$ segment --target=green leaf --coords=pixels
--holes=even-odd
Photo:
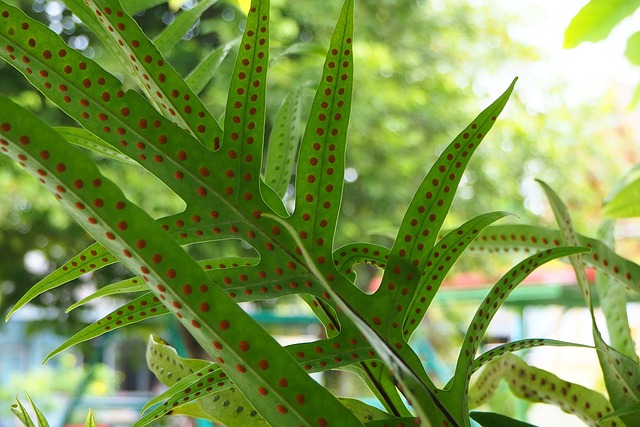
[[[87,427],[96,427],[96,423],[94,418],[93,413],[90,409],[89,411],[86,418],[84,426]]]
[[[154,40],[153,42],[157,48],[163,55],[167,55],[170,51],[194,25],[200,18],[202,14],[219,0],[200,0],[195,7],[180,13],[171,24],[164,29]]]
[[[259,426],[268,425],[264,419],[258,415],[252,405],[226,381],[221,383],[216,377],[220,375],[209,362],[179,357],[173,348],[157,337],[153,337],[148,341],[147,352],[147,361],[150,368],[163,383],[173,387],[147,404],[145,409],[168,398],[168,400],[155,408],[135,425],[140,427],[171,410],[171,414],[200,415],[206,414],[207,418],[213,419],[227,426]],[[390,418],[389,414],[353,399],[340,399],[341,403],[346,407],[361,421],[367,421]],[[180,403],[186,400],[190,405],[175,407],[175,403]]]
[[[603,208],[603,215],[604,215],[610,218],[627,218],[640,216],[640,177],[620,190]]]
[[[549,339],[531,338],[511,342],[497,346],[487,351],[475,359],[470,373],[474,373],[479,369],[494,359],[508,353],[542,346],[565,347],[572,347],[593,348],[593,347],[575,343],[568,342]]]
[[[56,127],[55,130],[68,141],[74,144],[74,145],[88,149],[103,157],[134,165],[138,165],[137,163],[127,156],[123,154],[112,146],[85,129],[70,127]]]
[[[354,413],[359,420],[363,422],[368,422],[378,420],[388,420],[394,417],[381,410],[356,399],[346,398],[340,398],[341,403],[346,407],[353,413]]]
[[[216,364],[210,362],[210,364],[191,374],[182,378],[176,382],[167,390],[152,399],[146,403],[142,410],[143,413],[152,408],[145,416],[138,421],[139,425],[144,425],[172,411],[172,409],[185,402],[195,402],[199,399],[207,395],[228,389],[234,385],[229,379],[222,369],[218,368]],[[155,370],[160,372],[161,366],[157,365]],[[169,378],[165,375],[165,380]],[[156,406],[159,403],[163,404]]]
[[[222,133],[220,126],[201,101],[142,31],[133,18],[123,12],[122,7],[117,0],[104,0],[90,1],[86,6],[83,0],[68,0],[67,4],[74,13],[78,14],[78,10],[90,7],[94,16],[78,15],[82,20],[95,23],[89,27],[96,30],[96,24],[102,27],[102,31],[94,31],[100,37],[105,45],[115,46],[122,60],[127,64],[132,76],[136,78],[138,85],[166,118],[176,123],[206,146],[213,149],[218,147]]]
[[[319,44],[310,42],[297,42],[292,44],[285,49],[275,55],[271,60],[271,65],[273,65],[284,58],[288,56],[295,55],[305,55],[320,56],[324,56],[325,50],[323,46]]]
[[[613,349],[603,340],[595,319],[591,293],[580,255],[577,254],[569,258],[575,273],[578,285],[583,295],[591,316],[592,332],[600,364],[610,399],[615,408],[623,407],[640,400],[640,366],[636,360],[632,360]],[[561,231],[564,243],[570,245],[577,245],[579,240],[573,228],[569,213],[565,205],[555,192],[544,182],[538,181],[543,188],[552,207],[556,221]],[[634,420],[626,414],[622,419],[626,425]]]
[[[640,401],[616,410],[602,417],[599,421],[604,421],[623,416],[628,415],[637,415],[640,411]]]
[[[375,328],[384,336],[388,336],[392,342],[404,342],[405,338],[402,328],[394,328],[393,324],[403,324],[407,310],[417,292],[422,291],[419,287],[423,272],[428,268],[429,264],[437,261],[434,257],[437,251],[434,247],[438,234],[450,207],[462,175],[472,155],[493,125],[513,91],[516,81],[515,79],[504,93],[488,107],[462,132],[449,145],[434,164],[416,192],[405,214],[389,257],[381,284],[372,302],[380,320]]]
[[[0,95],[0,124],[1,150],[25,166],[27,170],[43,182],[72,214],[97,240],[118,257],[122,263],[149,283],[152,290],[200,343],[205,351],[225,363],[226,373],[244,393],[255,397],[254,404],[263,416],[271,422],[284,426],[316,423],[330,413],[345,426],[358,425],[359,421],[327,391],[310,378],[302,368],[297,367],[287,352],[236,304],[232,302],[218,284],[211,282],[202,268],[147,214],[128,200],[117,186],[103,176],[85,154],[73,148],[62,138],[30,113]],[[299,403],[306,394],[317,396],[318,400],[306,400],[304,407]],[[262,361],[268,361],[270,368],[267,372],[260,368]],[[269,392],[266,396],[259,393],[260,386]],[[288,387],[281,386],[283,377],[287,381]]]
[[[356,365],[350,365],[340,368],[345,371],[352,372],[359,376],[369,387],[369,388],[388,412],[399,417],[407,417],[411,415],[396,386],[396,381],[387,367],[380,360],[369,360]]]
[[[65,312],[69,312],[74,309],[89,302],[101,297],[125,293],[133,293],[148,290],[148,286],[143,283],[138,277],[133,277],[119,282],[102,287],[95,292],[70,306]],[[204,270],[209,271],[218,269],[235,268],[241,266],[249,266],[257,264],[258,260],[254,258],[236,257],[227,257],[198,261],[198,263]],[[212,273],[210,276],[214,276]]]
[[[637,32],[631,35],[627,41],[625,52],[625,56],[632,64],[636,65],[640,65],[640,32]]]
[[[132,293],[146,291],[148,290],[148,286],[142,282],[142,280],[136,277],[128,279],[102,287],[95,292],[69,306],[65,312],[67,313],[83,305],[102,297],[126,293]]]
[[[219,67],[227,56],[232,47],[238,43],[238,39],[231,42],[216,49],[212,52],[197,65],[186,78],[186,81],[190,88],[196,93],[200,93],[212,79]]]
[[[172,415],[185,415],[192,416],[196,414],[204,415],[205,418],[216,422],[228,427],[269,427],[270,425],[253,407],[242,393],[235,388],[229,388],[229,389],[205,396],[197,401],[197,405],[181,405],[171,411]],[[137,427],[144,424],[136,424]]]
[[[12,413],[16,416],[23,425],[27,427],[35,427],[34,423],[26,409],[21,403],[17,397],[15,403],[11,405],[11,409]],[[44,415],[40,410],[35,404],[29,395],[27,395],[30,404],[36,416],[37,426],[40,427],[49,427],[49,424]]]
[[[341,312],[347,315],[376,350],[377,354],[393,372],[403,386],[403,393],[414,402],[421,402],[414,407],[419,417],[431,421],[436,420],[440,422],[450,422],[457,426],[454,416],[440,401],[436,393],[435,387],[428,377],[414,370],[415,366],[420,365],[416,355],[409,349],[409,353],[405,352],[401,358],[398,352],[398,345],[393,350],[389,343],[385,341],[360,317],[360,313],[356,313],[350,305],[346,303],[325,278],[291,225],[279,218],[270,215],[281,224],[294,239],[311,272],[320,282],[329,298],[338,302],[338,307]],[[408,354],[413,355],[412,359],[407,358]]]
[[[414,417],[399,417],[401,418],[396,418],[380,420],[373,421],[367,422],[364,425],[367,427],[410,427],[415,426],[418,419]]]
[[[321,270],[327,276],[336,274],[334,265],[325,265],[332,255],[334,235],[339,214],[344,182],[347,131],[351,108],[353,81],[353,0],[345,2],[332,37],[324,65],[321,81],[316,91],[300,147],[299,160],[297,164],[295,184],[296,197],[295,204],[296,208],[290,222],[296,224],[297,232],[302,238],[307,248],[313,252]]]
[[[133,15],[161,4],[167,3],[168,0],[128,0],[124,2],[125,10],[129,15]]]
[[[564,45],[565,48],[572,48],[586,41],[596,42],[602,40],[608,36],[612,29],[624,19],[632,14],[640,5],[640,0],[591,0],[574,16],[565,32]]]
[[[190,375],[207,367],[212,366],[212,363],[201,359],[188,359],[180,357],[175,349],[158,336],[151,335],[147,343],[145,358],[149,368],[160,382],[169,387],[174,385]]]
[[[176,351],[159,337],[151,336],[147,345],[146,356],[147,364],[151,370],[162,383],[168,386],[173,386],[181,382],[189,382],[189,378],[194,378],[193,382],[186,390],[193,389],[193,391],[170,395],[171,389],[151,401],[145,406],[145,410],[156,402],[163,402],[163,396],[167,396],[173,402],[184,402],[186,397],[189,403],[177,406],[166,404],[156,407],[139,421],[135,426],[142,426],[171,410],[172,415],[183,415],[199,417],[219,422],[229,427],[238,426],[256,427],[268,425],[242,394],[233,388],[213,392],[214,377],[210,375],[216,368],[215,364],[202,360],[181,358]],[[219,369],[216,375],[221,375]]]
[[[71,259],[30,288],[20,299],[9,312],[7,315],[7,320],[19,309],[43,293],[67,283],[85,274],[99,269],[116,262],[116,258],[100,243],[94,243],[79,254]],[[0,102],[2,102],[1,94],[0,96]],[[43,172],[45,170],[37,169]]]
[[[29,395],[27,395],[27,397],[36,415],[36,419],[38,424],[38,427],[49,427],[49,424],[45,416],[35,404]]]
[[[610,341],[611,347],[629,358],[638,362],[638,357],[636,353],[635,345],[629,324],[629,320],[627,310],[620,308],[627,306],[627,296],[624,287],[613,278],[603,273],[598,273],[595,282],[595,289],[600,305],[601,310],[605,318]],[[613,230],[614,226],[613,221],[606,221],[599,227],[598,234],[599,239],[613,248],[614,244]]]
[[[516,355],[506,354],[488,364],[478,377],[470,392],[470,400],[475,407],[489,400],[501,380],[505,381],[511,391],[516,397],[533,402],[546,403],[556,405],[564,411],[578,416],[589,425],[600,426],[597,422],[603,415],[612,412],[611,403],[599,393],[583,386],[563,380],[554,374],[544,370],[530,366]],[[620,424],[620,419],[602,424],[603,427],[612,427]]]
[[[478,216],[467,222],[457,229],[449,233],[437,243],[430,255],[431,265],[426,267],[423,273],[406,314],[404,321],[404,330],[403,334],[407,337],[407,341],[422,321],[431,303],[447,274],[461,255],[477,236],[479,232],[492,223],[504,217],[509,214],[502,212],[495,212]]]
[[[381,269],[385,269],[390,249],[383,246],[369,243],[351,243],[338,248],[333,253],[333,257],[337,270],[339,271],[353,283],[355,283],[355,273],[352,269],[356,264],[365,263],[376,266]]]
[[[542,227],[527,225],[497,225],[487,227],[470,247],[470,251],[480,252],[499,253],[512,252],[528,254],[534,252],[559,246],[563,240],[560,232]],[[640,287],[638,283],[640,276],[640,266],[633,262],[620,256],[599,240],[576,234],[580,246],[584,246],[591,249],[590,255],[581,257],[584,263],[595,268],[620,282],[627,288],[640,294]]]
[[[141,321],[150,318],[170,313],[161,303],[157,297],[150,293],[146,293],[132,301],[128,302],[92,324],[79,331],[50,353],[46,358],[44,363],[56,355],[73,346],[112,331]]]
[[[510,293],[536,268],[550,261],[563,257],[588,251],[588,249],[579,247],[559,247],[535,254],[525,259],[509,270],[490,290],[470,322],[457,360],[456,369],[451,389],[454,396],[461,396],[467,388],[476,353],[491,321]]]
[[[484,427],[537,427],[533,425],[522,421],[511,418],[501,414],[488,412],[474,411],[470,413],[471,418],[477,422]]]
[[[300,140],[300,125],[303,88],[299,88],[286,98],[277,115],[268,145],[265,175],[264,180],[278,195],[283,200],[291,181],[296,155],[298,151]]]
[[[25,427],[36,427],[27,411],[17,397],[15,403],[11,405],[11,411],[19,420]]]

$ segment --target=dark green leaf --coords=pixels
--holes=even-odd
[[[488,412],[482,412],[474,411],[470,413],[471,418],[478,422],[481,426],[486,427],[537,427],[533,425],[522,421],[511,418],[501,414]]]

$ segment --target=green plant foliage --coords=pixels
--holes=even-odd
[[[16,401],[11,407],[12,412],[25,427],[48,427],[49,424],[45,416],[35,404],[29,396],[27,396],[30,404],[36,416],[36,422],[35,424],[30,415],[22,404],[18,398]],[[91,410],[89,410],[84,425],[86,427],[97,427]]]
[[[571,48],[583,42],[588,41],[594,42],[602,40],[607,37],[613,28],[621,21],[632,14],[640,6],[640,2],[636,0],[592,0],[586,4],[572,20],[565,33],[564,47]]]
[[[478,422],[481,426],[486,427],[536,427],[531,424],[516,420],[496,413],[473,411],[470,415],[474,421]]]
[[[500,381],[505,381],[512,393],[516,396],[533,402],[548,403],[556,405],[566,412],[579,416],[588,426],[609,427],[621,424],[619,419],[611,419],[605,422],[598,421],[604,416],[612,412],[611,403],[599,393],[574,383],[567,382],[547,371],[530,366],[517,356],[510,354],[500,357],[489,363],[478,377],[470,391],[469,403],[471,408],[477,407],[487,402],[492,396]]]
[[[577,254],[569,258],[576,275],[577,281],[585,299],[585,303],[591,313],[593,337],[601,367],[611,402],[615,408],[625,407],[640,400],[640,366],[636,358],[630,359],[609,346],[603,339],[597,325],[594,314],[591,292],[582,263],[581,256]],[[572,225],[571,219],[565,205],[550,187],[540,182],[552,206],[557,223],[561,231],[565,245],[575,246],[579,243]],[[621,417],[625,424],[632,425],[634,418],[628,415]]]
[[[638,362],[638,357],[636,353],[634,339],[633,341],[627,310],[621,310],[620,307],[626,307],[627,301],[627,296],[624,287],[612,277],[600,272],[597,273],[595,283],[595,290],[603,313],[605,317],[611,347],[627,357]],[[605,221],[598,230],[598,236],[601,241],[611,247],[614,248],[613,225],[613,221]]]
[[[211,2],[202,2],[160,36],[160,48],[149,39],[128,12],[156,4],[155,0],[131,2],[125,11],[117,0],[68,0],[67,5],[115,55],[137,88],[131,88],[92,60],[69,48],[58,36],[16,8],[0,1],[0,56],[82,128],[58,131],[5,96],[0,94],[0,149],[44,185],[97,242],[33,287],[11,311],[10,315],[40,294],[116,261],[131,271],[132,277],[102,290],[95,297],[118,293],[147,291],[76,334],[50,354],[49,358],[72,346],[111,331],[158,315],[171,314],[193,335],[213,362],[184,360],[163,342],[152,338],[147,355],[149,366],[170,389],[149,404],[157,404],[136,425],[144,425],[170,412],[221,420],[228,425],[327,426],[389,425],[470,426],[466,392],[473,371],[499,354],[541,345],[566,345],[550,340],[527,340],[504,347],[476,361],[477,351],[490,321],[512,290],[536,267],[552,260],[589,251],[575,244],[546,248],[517,264],[493,287],[470,323],[452,381],[445,389],[437,389],[408,342],[453,264],[482,232],[506,213],[496,212],[477,216],[438,239],[468,162],[498,118],[514,88],[515,81],[445,148],[416,190],[390,248],[366,242],[353,242],[336,249],[336,232],[344,188],[346,146],[353,91],[354,1],[345,0],[333,33],[305,127],[301,125],[302,89],[295,90],[285,101],[272,127],[266,120],[266,91],[269,62],[270,1],[252,0],[231,77],[222,126],[197,95],[212,76],[206,73],[189,83],[171,66],[164,53],[184,28],[183,22],[192,22]],[[282,347],[237,304],[286,296],[297,295],[307,302],[326,330],[326,339]],[[157,219],[126,197],[121,187],[103,175],[86,149],[120,159],[124,156],[159,179],[185,203],[185,210]],[[383,412],[357,401],[337,398],[308,375],[332,369],[346,369],[361,375],[385,408]],[[186,246],[234,239],[252,248],[252,256],[197,260]],[[354,264],[369,263],[385,269],[380,288],[369,296],[355,286]],[[292,214],[284,203],[293,180]],[[211,59],[214,66],[227,54],[224,49]]]
[[[634,279],[638,274],[637,265],[616,255],[603,241],[612,244],[611,224],[605,224],[601,232],[602,241],[579,235],[575,232],[566,206],[549,186],[540,182],[551,204],[560,232],[555,232],[538,227],[526,226],[496,226],[489,229],[478,239],[479,245],[473,249],[484,251],[529,251],[534,248],[583,245],[591,249],[591,254],[577,254],[570,257],[585,304],[591,314],[594,341],[610,400],[605,412],[600,411],[589,415],[589,425],[601,425],[599,419],[615,410],[626,425],[634,425],[634,420],[630,415],[639,399],[638,393],[639,388],[640,369],[625,309],[626,297],[622,283],[629,289],[640,292]],[[593,312],[593,290],[598,294],[601,308],[605,314],[611,342],[611,346],[604,341],[596,323]],[[584,269],[588,265],[594,267],[599,271],[596,286],[592,289],[587,281]],[[555,403],[565,410],[571,404],[564,395],[556,399]],[[536,401],[538,397],[512,389],[513,393],[523,398]],[[475,390],[474,395],[482,400],[485,392]],[[489,387],[499,379],[489,380],[483,387]],[[537,377],[548,374],[541,371],[536,373]],[[618,411],[624,408],[631,408],[628,412],[624,410]],[[618,425],[620,420],[613,422]]]
[[[630,183],[624,187],[610,200],[606,203],[603,209],[603,215],[604,215],[610,218],[627,218],[640,216],[640,204],[638,201],[640,198],[640,178]]]
[[[522,253],[526,254],[540,250],[560,246],[562,242],[562,237],[559,231],[540,226],[526,225],[495,225],[485,229],[471,246],[469,250],[477,252],[504,253]],[[590,252],[588,256],[583,257],[583,261],[586,265],[594,268],[614,278],[626,288],[636,292],[640,292],[638,281],[640,277],[640,266],[629,260],[620,256],[599,240],[576,233],[577,238],[582,246],[590,248]]]

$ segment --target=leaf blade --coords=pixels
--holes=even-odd
[[[18,310],[38,296],[43,293],[65,284],[87,273],[117,262],[117,260],[104,246],[99,243],[94,243],[34,285],[25,293],[11,309],[8,313],[6,319],[7,320]]]
[[[596,42],[602,40],[607,37],[613,28],[625,18],[633,13],[640,5],[640,1],[636,0],[591,0],[573,17],[569,25],[565,31],[564,44],[564,48],[573,48],[586,41]]]

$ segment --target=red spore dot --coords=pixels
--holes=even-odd
[[[224,331],[228,330],[230,327],[230,322],[227,320],[222,320],[219,325],[220,329]]]
[[[250,347],[249,343],[246,341],[242,341],[239,343],[239,347],[242,352],[246,352],[249,351]]]
[[[288,411],[285,407],[281,405],[277,405],[277,409],[280,413],[284,414],[288,413]]]
[[[259,386],[258,391],[262,396],[265,396],[269,393],[268,392],[265,388],[261,387],[260,388]]]

